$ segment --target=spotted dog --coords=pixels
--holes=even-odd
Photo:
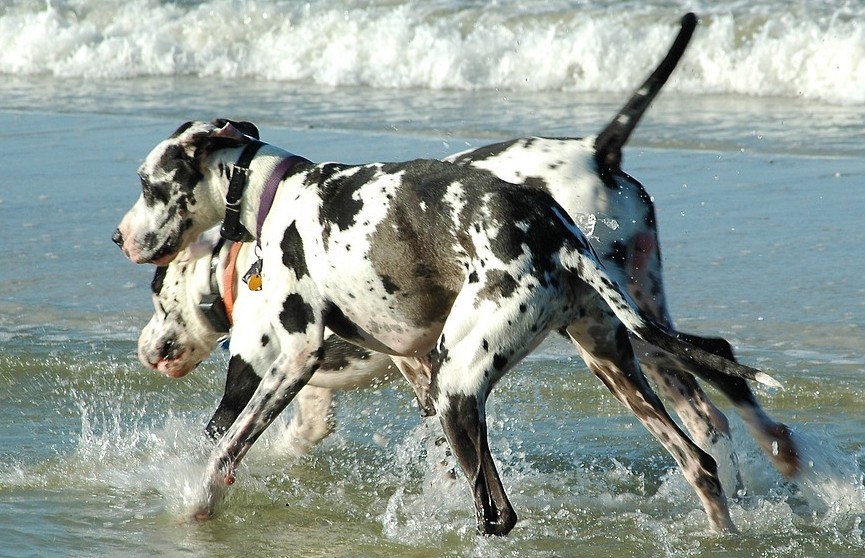
[[[681,33],[663,61],[600,135],[583,138],[524,138],[463,152],[445,159],[456,164],[487,169],[508,181],[540,188],[551,194],[572,215],[589,239],[609,273],[626,288],[639,307],[657,321],[672,328],[662,281],[660,252],[653,203],[640,183],[620,170],[621,149],[641,117],[668,78],[685,49],[697,20],[691,13],[683,18]],[[719,461],[726,487],[737,490],[741,485],[725,416],[710,400],[679,360],[637,342],[644,370],[675,410],[695,441]],[[141,360],[170,374],[170,368],[179,366],[186,372],[214,349],[219,335],[212,331],[206,335],[193,299],[177,305],[162,297],[161,306],[177,313],[173,317],[157,312],[139,339],[148,352]],[[744,380],[719,376],[714,385],[731,400],[753,436],[776,467],[788,477],[799,471],[798,454],[788,428],[767,416]],[[220,427],[214,430],[214,420],[208,426],[208,432],[222,432],[248,401],[257,384],[257,377],[248,376],[250,368],[242,365],[258,355],[237,354],[231,360],[225,394],[215,416]],[[380,355],[335,347],[328,352],[349,355],[342,372],[356,368],[362,377],[382,370],[387,361]],[[724,339],[692,336],[687,339],[717,354],[733,359],[732,349]],[[156,335],[153,327],[157,322],[165,330]],[[183,323],[193,324],[190,332],[184,332]],[[342,344],[338,339],[328,338],[328,343]]]
[[[642,116],[668,79],[688,45],[697,21],[695,14],[687,14],[681,19],[682,29],[664,59],[607,126],[598,135],[581,138],[526,137],[473,149],[447,157],[445,161],[487,170],[507,181],[544,190],[566,209],[587,236],[609,274],[628,292],[639,307],[656,321],[673,330],[673,325],[663,285],[659,239],[653,201],[640,182],[621,170],[622,149]],[[666,355],[640,354],[644,370],[671,404],[696,442],[728,467],[729,486],[739,486],[737,459],[732,449],[727,418],[713,403],[688,371],[680,368],[678,362],[665,365]],[[747,383],[740,378],[724,376],[709,381],[731,401],[750,433],[776,469],[788,478],[796,477],[801,467],[800,452],[789,428],[771,418],[763,409]],[[735,360],[730,344],[722,338],[680,334],[691,342],[728,359]]]
[[[777,385],[768,375],[706,351],[678,338],[639,309],[603,268],[589,242],[564,209],[545,192],[504,182],[488,172],[431,160],[358,165],[314,163],[251,137],[252,124],[187,122],[152,150],[139,169],[142,194],[115,231],[114,240],[132,262],[167,265],[203,231],[224,219],[224,235],[256,239],[259,256],[248,279],[260,276],[263,314],[241,325],[260,346],[275,343],[280,355],[261,373],[262,379],[250,401],[220,441],[211,456],[197,517],[208,517],[248,449],[320,367],[325,356],[324,328],[357,345],[415,363],[431,379],[429,394],[451,448],[472,489],[480,533],[502,535],[511,531],[517,519],[500,479],[488,447],[484,402],[499,379],[554,330],[568,335],[591,370],[669,451],[700,498],[712,526],[721,532],[734,529],[714,460],[680,430],[644,379],[627,333],[691,362],[693,371],[708,379],[729,375]]]
[[[208,356],[230,332],[234,320],[253,320],[258,311],[258,293],[248,290],[240,279],[253,261],[253,244],[226,242],[220,238],[217,227],[204,234],[167,266],[157,267],[151,287],[155,312],[139,335],[138,354],[142,363],[173,378],[183,377]],[[295,399],[293,416],[287,430],[287,438],[293,451],[298,454],[307,453],[333,431],[333,391],[378,386],[398,375],[389,357],[351,344],[329,334],[325,340],[325,359]],[[278,357],[274,343],[263,346],[244,339],[247,329],[240,329],[234,339],[233,346],[237,352],[230,357],[224,394],[205,430],[214,440],[221,437],[246,405],[259,383],[254,364],[263,369]]]

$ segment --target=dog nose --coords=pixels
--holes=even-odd
[[[161,358],[167,360],[173,359],[176,355],[177,348],[175,342],[171,339],[166,339],[160,349],[159,353]]]
[[[112,236],[113,241],[117,246],[122,248],[123,244],[123,236],[119,228],[117,228],[114,232]]]

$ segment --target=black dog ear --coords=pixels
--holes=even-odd
[[[187,121],[179,127],[171,134],[170,138],[176,138],[182,134],[195,123],[191,121]]]
[[[214,127],[206,132],[194,135],[190,142],[194,147],[194,157],[197,161],[219,150],[240,147],[258,139],[258,130],[255,125],[248,122],[237,122],[225,119],[217,119],[210,124]]]
[[[260,139],[260,134],[258,128],[253,123],[246,121],[235,121],[227,119],[217,119],[212,123],[221,129],[224,129],[226,125],[230,124],[235,129],[241,132],[242,134],[255,139]]]

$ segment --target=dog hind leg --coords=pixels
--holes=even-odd
[[[643,375],[630,344],[626,328],[613,316],[603,309],[596,309],[588,323],[573,324],[566,329],[589,368],[607,387],[612,394],[633,413],[636,417],[667,450],[679,465],[686,479],[698,495],[713,528],[720,532],[735,532],[723,488],[717,474],[717,466],[715,460],[687,437],[666,412],[658,397],[650,388]],[[608,324],[604,331],[616,332],[605,338],[597,334],[599,322]]]
[[[729,494],[738,494],[744,486],[739,469],[738,457],[734,449],[728,419],[713,403],[692,376],[675,370],[641,362],[646,377],[653,381],[658,392],[675,411],[681,422],[695,443],[714,457],[717,463],[722,484]]]
[[[713,379],[712,384],[730,400],[750,433],[778,471],[787,478],[794,478],[801,469],[802,458],[799,447],[794,439],[792,430],[784,424],[774,420],[765,412],[748,383],[740,378],[719,377]],[[736,360],[729,342],[722,338],[703,337],[679,332],[679,336],[694,345],[732,361]]]

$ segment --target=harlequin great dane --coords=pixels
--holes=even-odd
[[[138,353],[142,363],[173,378],[185,376],[215,349],[223,338],[230,333],[235,319],[245,323],[260,314],[262,297],[246,288],[239,277],[254,263],[254,244],[224,241],[216,227],[206,232],[167,266],[157,267],[151,286],[155,312],[139,336]],[[307,453],[333,430],[332,391],[378,386],[394,377],[394,366],[387,355],[367,350],[342,340],[328,331],[325,338],[325,359],[295,399],[293,416],[286,432],[291,449],[297,454]],[[277,357],[274,344],[260,346],[252,340],[245,339],[247,328],[241,328],[232,341],[232,355],[229,363],[224,395],[205,430],[214,440],[224,434],[246,405],[260,381],[254,368],[263,369]],[[642,366],[664,367],[686,374],[688,364],[663,353],[642,351]]]
[[[206,476],[206,490],[197,516],[209,517],[225,484],[232,482],[237,465],[258,437],[310,379],[324,358],[324,327],[360,346],[415,363],[431,377],[431,397],[452,450],[472,488],[480,533],[507,534],[517,521],[490,454],[486,433],[485,401],[498,379],[555,329],[569,335],[589,367],[672,454],[701,500],[713,527],[723,531],[734,529],[713,459],[683,434],[646,383],[628,338],[629,332],[692,363],[692,369],[708,379],[726,374],[778,385],[764,373],[707,352],[676,337],[639,310],[604,269],[582,232],[558,203],[541,190],[506,183],[487,172],[429,160],[359,165],[311,162],[249,136],[250,124],[187,122],[150,152],[139,170],[143,194],[121,222],[113,238],[132,262],[167,265],[202,232],[224,218],[225,233],[253,231],[261,257],[254,268],[263,282],[265,315],[243,326],[253,331],[263,323],[273,336],[258,337],[258,344],[277,343],[281,354],[268,368],[250,401],[214,450]]]
[[[672,328],[662,282],[660,252],[652,201],[640,183],[620,170],[618,162],[625,141],[674,68],[683,53],[697,20],[691,13],[683,18],[683,29],[666,58],[609,125],[596,138],[524,138],[460,153],[445,160],[486,169],[509,181],[535,186],[547,191],[568,210],[587,235],[611,275],[627,288],[639,307],[660,322]],[[710,452],[724,465],[726,487],[739,487],[736,463],[729,437],[726,418],[713,404],[679,361],[664,367],[666,355],[642,353],[641,360],[645,370],[673,406],[698,445]],[[186,373],[213,350],[220,335],[206,327],[195,307],[195,294],[180,292],[173,305],[170,286],[156,304],[169,312],[157,312],[140,338],[142,361],[169,374]],[[794,476],[799,465],[796,449],[787,427],[768,418],[744,380],[724,377],[714,384],[728,396],[771,461],[785,476]],[[249,400],[258,382],[244,363],[259,356],[238,353],[232,357],[225,394],[207,430],[211,433],[221,433]],[[380,355],[356,349],[342,348],[339,339],[327,338],[334,345],[326,354],[340,354],[341,375],[354,369],[360,377],[344,379],[349,387],[385,372],[387,361]],[[316,406],[303,403],[309,399],[302,395],[291,428],[307,413],[306,428],[323,424],[319,416],[325,413],[328,392],[320,387]],[[732,359],[732,352],[726,340],[689,337],[693,342]],[[314,376],[313,385],[326,376],[336,388],[347,387],[331,372]],[[606,167],[598,163],[605,161],[612,164]],[[329,430],[315,430],[323,435]]]
[[[183,377],[209,355],[230,332],[235,318],[242,323],[254,319],[260,310],[258,304],[259,294],[246,288],[240,278],[253,262],[253,244],[228,242],[219,237],[218,227],[206,232],[167,266],[157,268],[151,285],[155,312],[139,336],[138,349],[139,359],[147,366],[175,378]],[[294,400],[294,413],[286,432],[291,449],[298,454],[306,453],[333,431],[332,391],[378,386],[399,374],[387,355],[366,350],[329,334],[325,339],[325,355],[320,367]],[[260,381],[254,368],[264,369],[279,356],[275,344],[261,345],[245,340],[246,328],[241,328],[233,338],[233,346],[236,350],[229,362],[224,395],[205,430],[214,439],[221,437],[246,405]]]

